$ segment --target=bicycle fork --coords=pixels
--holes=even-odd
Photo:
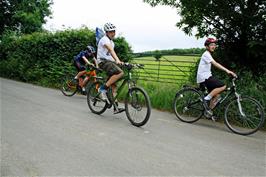
[[[241,97],[240,94],[236,93],[235,94],[237,98],[237,102],[240,114],[242,115],[240,116],[246,117],[245,113],[243,111],[242,106],[240,101]]]

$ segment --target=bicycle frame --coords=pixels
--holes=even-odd
[[[114,99],[110,100],[111,102],[112,105],[113,103],[113,101],[116,100],[121,93],[122,89],[125,87],[126,83],[128,84],[128,88],[130,91],[131,86],[132,88],[131,81],[132,80],[131,71],[129,70],[127,70],[127,74],[121,78],[116,82],[118,82],[122,80],[123,80],[122,84],[118,87],[116,96],[112,98]],[[112,90],[110,86],[110,88],[112,94]],[[133,85],[135,85],[134,83]]]
[[[237,93],[236,89],[235,78],[233,78],[232,81],[232,86],[228,88],[227,88],[226,92],[227,92],[225,96],[217,103],[213,109],[213,110],[218,108],[216,107],[220,107],[218,106],[223,103],[227,100],[229,101],[227,102],[231,101],[227,99],[230,97],[234,94],[237,99],[239,110],[241,115],[244,116],[246,115],[243,113],[242,108],[240,101],[240,94]],[[200,92],[202,99],[204,98],[204,91],[199,91],[199,89],[191,87],[193,88],[191,89],[196,89],[194,90]],[[196,104],[200,102],[203,102],[199,100],[194,102],[193,102],[188,105],[190,106]]]
[[[240,94],[237,93],[236,88],[235,80],[237,79],[233,78],[232,81],[232,86],[227,89],[226,91],[230,91],[230,92],[226,94],[223,98],[224,99],[222,99],[217,103],[213,109],[214,109],[224,102],[229,97],[233,94],[234,94],[237,99],[238,106],[240,114],[245,117],[245,113],[243,112],[242,107],[240,101]]]

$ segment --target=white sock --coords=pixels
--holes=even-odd
[[[76,77],[75,75],[74,79],[78,79],[77,75]]]
[[[82,86],[82,91],[86,91],[84,86],[83,88]]]
[[[211,100],[212,98],[213,97],[209,94],[203,98],[206,100]]]

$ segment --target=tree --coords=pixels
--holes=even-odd
[[[115,50],[118,56],[123,62],[127,62],[131,60],[133,58],[132,54],[132,50],[130,45],[128,43],[124,37],[120,36],[114,39],[116,40],[114,40],[115,46]]]
[[[1,21],[0,28],[0,36],[2,36],[5,31],[17,31],[18,33],[27,34],[38,31],[41,31],[42,27],[42,25],[46,22],[45,18],[50,16],[51,12],[50,7],[52,3],[52,0],[1,0],[0,3],[0,17]]]
[[[161,52],[158,50],[157,49],[154,53],[154,59],[155,57],[156,61],[160,61],[160,60],[162,56]]]
[[[196,29],[196,37],[206,37],[212,35],[216,37],[219,41],[220,48],[219,46],[218,56],[223,57],[223,62],[228,65],[234,63],[236,67],[240,65],[243,67],[250,69],[254,74],[258,74],[260,72],[265,72],[266,60],[266,1],[264,0],[178,0],[143,0],[153,6],[160,5],[167,5],[176,8],[182,19],[175,25],[183,30],[186,34],[191,35],[194,29]]]

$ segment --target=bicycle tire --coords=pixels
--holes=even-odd
[[[145,90],[139,87],[132,87],[128,92],[126,96],[125,103],[125,111],[128,119],[131,123],[133,125],[139,127],[145,125],[148,121],[150,117],[151,111],[151,103],[148,95]]]
[[[261,128],[265,121],[264,112],[263,108],[258,101],[253,98],[246,96],[244,96],[240,98],[241,107],[245,116],[242,116],[240,112],[238,106],[237,99],[236,97],[230,101],[226,107],[225,112],[225,123],[228,128],[233,132],[237,134],[244,135],[248,135],[252,134],[256,132]]]
[[[99,96],[98,89],[99,85],[101,85],[101,82],[97,81],[93,83],[88,87],[87,98],[87,102],[88,106],[91,111],[92,112],[99,115],[106,111],[107,107],[108,107],[108,103],[100,98]]]
[[[66,96],[70,97],[74,95],[75,95],[78,90],[78,84],[76,80],[74,80],[74,76],[70,75],[66,76],[66,77],[62,79],[61,88],[62,89],[60,89],[62,93]]]
[[[176,93],[173,104],[174,111],[177,118],[182,121],[188,123],[192,123],[198,121],[202,116],[204,112],[204,108],[202,102],[200,101],[202,96],[199,92],[192,88],[184,88],[182,89]]]

